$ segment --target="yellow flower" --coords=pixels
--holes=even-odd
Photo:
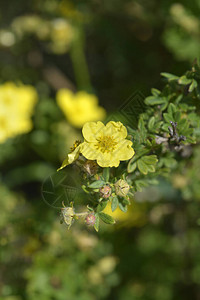
[[[16,136],[16,135],[28,132],[32,129],[32,124],[31,117],[34,106],[37,101],[37,94],[34,88],[30,86],[26,86],[22,85],[18,86],[11,82],[8,82],[0,86],[0,142],[4,142],[7,138]]]
[[[82,145],[80,141],[76,141],[71,149],[71,150],[68,154],[66,158],[63,162],[61,166],[57,171],[61,170],[62,169],[68,165],[73,163],[76,159],[78,159],[79,156],[81,151]]]
[[[97,160],[97,164],[102,167],[118,167],[120,162],[121,161],[130,159],[134,155],[134,151],[132,147],[132,142],[126,139],[127,135],[127,131],[121,122],[117,122],[111,121],[105,125],[99,121],[97,122],[88,122],[84,125],[82,130],[85,141],[83,143],[81,147],[81,152],[83,156],[90,160]]]
[[[51,23],[51,32],[50,37],[51,41],[49,46],[52,51],[57,54],[61,54],[65,53],[68,49],[73,39],[74,34],[72,26],[64,19],[60,18],[56,18],[58,19],[54,19]]]
[[[58,104],[69,122],[70,123],[74,126],[80,128],[87,122],[91,121],[102,120],[104,119],[105,115],[106,114],[104,109],[103,108],[98,106],[98,100],[96,96],[91,94],[89,94],[83,91],[78,92],[75,94],[71,91],[66,89],[62,89],[58,91],[56,99]]]

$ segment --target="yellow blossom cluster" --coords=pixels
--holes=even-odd
[[[121,122],[110,121],[105,126],[102,122],[98,121],[99,122],[88,122],[84,124],[82,131],[84,139],[83,143],[79,142],[75,144],[71,151],[67,156],[59,170],[72,163],[78,158],[80,154],[89,160],[96,160],[97,164],[101,167],[118,167],[121,160],[122,161],[129,160],[135,153],[132,147],[132,143],[130,140],[126,139],[127,135],[127,131],[125,127]]]
[[[46,41],[46,45],[48,49],[52,52],[56,54],[62,54],[67,52],[74,38],[75,32],[72,25],[64,18],[55,18],[51,20],[46,20],[37,15],[25,15],[16,17],[12,23],[10,28],[4,29],[0,29],[0,46],[8,47],[12,46],[27,35],[32,35],[36,36],[39,40]]]
[[[34,106],[37,101],[37,94],[35,89],[31,86],[19,85],[19,86],[11,82],[8,82],[0,85],[0,143],[2,143],[7,139],[16,135],[29,132],[32,128],[32,124],[31,117],[33,110]]]
[[[106,113],[104,109],[102,107],[98,106],[98,100],[96,96],[92,94],[88,94],[88,93],[84,91],[80,91],[75,94],[71,91],[67,89],[62,89],[58,91],[56,98],[59,106],[63,112],[70,124],[76,127],[80,128],[87,122],[92,121],[103,120],[105,117]]]

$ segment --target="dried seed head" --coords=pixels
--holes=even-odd
[[[91,175],[91,176],[96,174],[98,170],[98,163],[97,165],[96,161],[88,160],[84,163],[83,167],[86,172],[90,175]]]
[[[130,187],[126,181],[121,179],[119,180],[114,184],[115,188],[115,191],[116,195],[123,197],[125,197],[128,193],[130,189]]]
[[[69,229],[72,224],[74,220],[75,212],[74,208],[72,207],[64,207],[62,208],[61,209],[61,221],[64,222],[65,222],[65,223],[68,227]]]

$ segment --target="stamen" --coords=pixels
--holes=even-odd
[[[117,143],[112,136],[108,136],[108,135],[106,136],[102,136],[96,140],[99,142],[96,145],[95,143],[95,147],[99,150],[104,153],[107,152],[114,151],[115,147],[116,147]]]

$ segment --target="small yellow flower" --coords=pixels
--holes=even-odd
[[[80,128],[87,122],[91,121],[102,120],[104,119],[106,114],[104,109],[102,107],[98,106],[98,100],[96,96],[91,94],[89,94],[83,91],[78,92],[75,94],[71,91],[66,89],[62,89],[60,90],[59,90],[56,97],[57,101],[58,104],[61,109],[69,122],[70,123],[74,126]]]
[[[77,160],[80,154],[82,145],[80,141],[76,141],[71,149],[71,150],[68,154],[66,158],[63,162],[61,166],[57,171],[61,170],[62,169],[68,165],[73,163],[76,159]]]
[[[84,125],[82,130],[85,141],[82,144],[81,148],[81,152],[83,156],[90,160],[97,160],[97,164],[102,167],[118,167],[120,162],[121,161],[130,159],[134,155],[134,151],[132,147],[132,142],[126,139],[127,135],[127,131],[125,127],[121,122],[117,122],[111,121],[105,125],[99,121],[97,122],[88,122]]]

